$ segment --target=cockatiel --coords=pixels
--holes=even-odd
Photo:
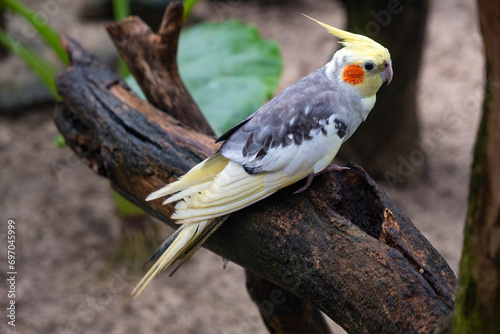
[[[307,187],[315,175],[325,170],[338,170],[343,168],[335,166],[328,168],[341,146],[367,117],[375,103],[377,92],[384,82],[390,83],[393,76],[390,54],[386,48],[367,37],[338,29],[312,19],[326,28],[328,32],[338,37],[343,46],[325,66],[303,78],[282,92],[250,116],[221,136],[218,141],[223,143],[216,153],[194,167],[178,180],[149,195],[147,201],[173,194],[163,204],[177,202],[172,218],[182,225],[173,235],[162,244],[152,257],[156,262],[131,294],[137,297],[158,273],[179,259],[183,263],[198,250],[208,237],[224,222],[228,215],[261,200],[286,187],[308,176]]]

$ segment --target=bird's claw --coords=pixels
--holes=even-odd
[[[334,164],[327,166],[325,169],[318,173],[312,173],[308,175],[306,182],[307,183],[292,194],[297,194],[301,193],[309,188],[314,178],[319,175],[329,172],[335,171],[336,172],[344,170],[348,170],[351,168],[347,167],[342,167],[335,164]]]

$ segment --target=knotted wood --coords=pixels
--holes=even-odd
[[[118,22],[108,23],[106,27],[121,56],[126,63],[150,102],[158,108],[168,113],[189,127],[199,132],[210,135],[214,134],[210,126],[206,121],[185,87],[179,75],[177,64],[177,48],[183,17],[183,5],[179,2],[173,2],[165,12],[158,34],[154,33],[150,27],[137,17],[131,17]]]
[[[298,195],[292,193],[303,184],[296,184],[231,216],[205,244],[208,249],[244,267],[287,292],[304,299],[325,313],[350,333],[429,333],[454,310],[456,279],[446,262],[411,222],[360,167],[351,163],[350,170],[322,175],[316,179],[308,190]],[[72,63],[57,79],[58,90],[64,101],[53,118],[69,146],[97,173],[108,178],[113,188],[132,202],[171,226],[176,226],[169,218],[173,211],[173,205],[161,206],[161,200],[144,203],[145,197],[151,192],[174,180],[218,149],[213,137],[196,132],[169,115],[183,110],[187,96],[163,96],[165,109],[161,110],[140,99],[113,73],[74,41],[66,39],[64,43]],[[276,306],[284,299],[259,297]],[[172,92],[176,89],[167,89],[163,92]]]

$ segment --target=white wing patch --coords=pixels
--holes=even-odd
[[[337,153],[343,141],[337,134],[338,131],[335,126],[336,115],[332,115],[329,119],[324,121],[325,125],[326,135],[322,134],[321,129],[310,130],[311,140],[305,140],[299,145],[294,143],[284,146],[282,145],[269,149],[264,157],[260,160],[259,165],[264,170],[268,172],[276,172],[283,171],[286,176],[291,177],[297,174],[302,175],[306,173],[302,178],[313,172],[316,173],[324,169],[333,159]],[[287,135],[291,140],[294,136],[291,133]]]
[[[265,174],[253,175],[248,174],[240,164],[230,161],[221,173],[220,172],[208,186],[200,192],[187,197],[176,205],[176,210],[172,217],[173,219],[177,219],[179,224],[197,222],[221,216],[237,211],[254,203],[272,194],[264,185]]]
[[[292,184],[304,178],[311,173],[318,173],[331,163],[338,151],[343,141],[337,133],[336,123],[337,115],[333,115],[323,121],[323,128],[313,129],[309,140],[302,140],[299,145],[294,141],[286,145],[282,144],[274,148],[270,148],[262,158],[252,157],[263,169],[268,172],[253,174],[249,174],[242,165],[218,153],[196,166],[177,181],[151,195],[152,198],[179,192],[166,200],[165,203],[178,202],[175,207],[175,211],[171,218],[176,220],[179,224],[200,222],[229,214],[242,209],[267,197],[279,190]],[[289,133],[289,137],[293,138],[293,133]]]

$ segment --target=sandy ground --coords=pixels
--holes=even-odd
[[[0,117],[0,203],[2,279],[5,283],[7,220],[12,219],[16,224],[16,245],[17,273],[16,298],[17,316],[15,329],[8,325],[4,314],[0,319],[0,333],[266,333],[256,308],[246,293],[243,270],[233,263],[224,271],[220,258],[203,249],[171,278],[161,274],[138,300],[132,301],[128,294],[140,277],[128,274],[123,266],[115,268],[108,277],[101,274],[113,252],[121,224],[116,216],[107,181],[96,176],[76,159],[68,148],[56,149],[51,145],[57,131],[51,119],[52,108],[42,108],[16,118]],[[468,182],[472,148],[478,123],[482,98],[484,60],[482,54],[482,44],[477,23],[474,0],[445,0],[432,2],[424,60],[418,94],[423,138],[427,144],[429,179],[397,190],[387,189],[390,196],[423,232],[457,272],[461,252],[462,232],[467,203]],[[333,1],[287,1],[286,9],[274,6],[265,7],[233,1],[222,7],[217,3],[202,2],[192,15],[216,20],[238,18],[258,26],[264,37],[277,39],[281,45],[285,64],[280,90],[324,64],[330,56],[334,41],[300,16],[303,12],[341,28],[345,22],[342,6]],[[77,0],[58,1],[60,7],[51,19],[58,28],[92,46],[97,39],[107,40],[100,24],[86,24],[91,34],[81,32],[81,27],[71,24]],[[22,72],[22,65],[9,58],[0,64],[0,73],[5,73],[13,67]],[[7,300],[6,284],[1,284],[0,298],[4,312]],[[55,1],[38,1],[47,5]],[[395,76],[400,69],[395,64]]]

